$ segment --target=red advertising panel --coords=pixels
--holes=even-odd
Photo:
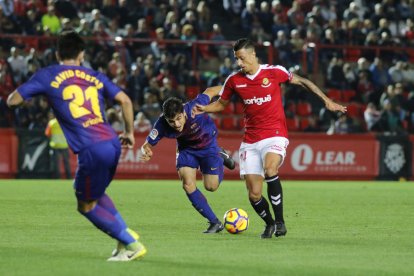
[[[284,177],[301,179],[305,178],[336,179],[334,178],[347,179],[371,179],[378,175],[378,166],[379,144],[373,136],[365,135],[341,136],[337,135],[333,136],[321,135],[300,135],[291,137],[288,149],[288,155],[283,166],[280,171]]]
[[[15,133],[13,129],[1,129],[0,132],[0,177],[11,177],[15,175],[17,171],[17,139]]]

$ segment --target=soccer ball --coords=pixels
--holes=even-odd
[[[238,208],[233,208],[229,210],[224,214],[224,226],[227,231],[232,234],[237,234],[242,232],[248,229],[249,220],[247,212],[242,209]]]

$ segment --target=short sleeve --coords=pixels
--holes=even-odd
[[[43,80],[43,77],[44,71],[39,71],[39,72],[35,74],[26,82],[19,87],[18,86],[17,90],[24,100],[29,99],[37,95],[39,95],[45,93],[46,89],[44,84],[46,80]]]
[[[277,66],[273,66],[274,74],[275,72],[276,77],[280,83],[287,82],[287,81],[291,81],[292,77],[293,77],[292,73],[288,71],[285,67],[278,65]]]
[[[146,139],[149,144],[153,146],[155,146],[164,136],[165,128],[163,122],[165,120],[163,116],[162,116],[158,118],[158,119],[155,123],[153,128],[148,135]]]
[[[224,82],[221,92],[220,90],[220,95],[221,99],[226,100],[224,101],[228,101],[230,100],[232,95],[234,91],[233,81],[229,78],[233,75],[231,75],[225,80],[225,84]]]

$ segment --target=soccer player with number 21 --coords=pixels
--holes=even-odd
[[[133,126],[133,114],[132,103],[126,94],[103,74],[80,65],[84,58],[85,43],[76,32],[68,30],[59,35],[57,43],[57,58],[61,64],[44,68],[35,73],[30,80],[18,87],[8,98],[7,103],[9,107],[15,107],[34,96],[43,95],[47,98],[71,148],[78,158],[78,166],[74,182],[75,193],[77,198],[78,211],[99,229],[106,234],[117,240],[117,247],[107,261],[128,261],[136,259],[145,255],[147,250],[138,239],[139,235],[128,227],[110,198],[105,192],[115,173],[121,151],[121,145],[132,147],[134,143]],[[120,104],[125,122],[125,131],[119,137],[106,120],[104,112],[105,105],[104,98],[108,98]]]

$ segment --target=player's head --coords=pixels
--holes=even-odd
[[[251,74],[255,73],[256,68],[258,65],[258,61],[256,55],[254,43],[250,40],[246,38],[243,38],[236,41],[233,47],[234,54],[237,64],[241,69],[244,73]]]
[[[77,60],[82,61],[85,48],[85,43],[81,37],[73,30],[66,30],[61,33],[58,38],[57,45],[57,57],[59,61],[72,60]]]
[[[177,131],[180,132],[183,130],[186,120],[186,116],[184,112],[184,109],[182,100],[178,98],[174,97],[170,97],[164,102],[162,107],[164,116],[168,124],[172,127]]]

